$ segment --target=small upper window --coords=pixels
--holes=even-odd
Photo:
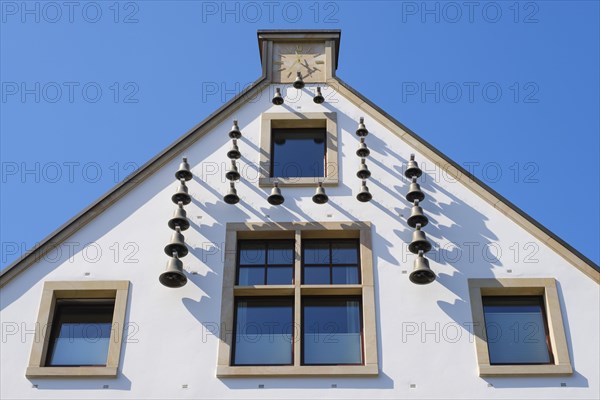
[[[322,113],[314,113],[284,112],[286,113],[263,113],[261,120],[260,155],[259,164],[259,186],[264,187],[272,186],[276,182],[281,186],[315,186],[320,182],[326,186],[337,185],[339,181],[337,116],[334,112]]]
[[[324,126],[323,128],[296,128],[272,129],[272,148],[271,177],[295,178],[304,177],[325,177],[326,153],[326,130]]]
[[[482,297],[489,355],[491,365],[540,364],[553,364],[552,353],[550,347],[547,323],[545,316],[542,296],[486,296]]]
[[[90,301],[84,300],[58,300],[56,305],[54,322],[50,336],[48,353],[47,366],[106,366],[109,345],[112,326],[114,307],[114,299],[108,300],[94,300]]]

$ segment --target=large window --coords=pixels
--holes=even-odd
[[[40,336],[34,340],[26,376],[31,378],[46,377],[117,377],[125,320],[129,281],[90,281],[57,281],[45,282],[42,294],[37,324],[40,328]]]
[[[361,222],[341,223],[243,223],[227,225],[222,307],[222,327],[233,326],[233,335],[222,334],[219,352],[218,376],[293,375],[374,375],[378,374],[370,224]]]
[[[280,186],[314,186],[321,181],[325,186],[338,184],[338,168],[337,117],[335,112],[319,113],[289,113],[263,113],[261,120],[260,159],[260,168],[259,185],[263,187],[272,186],[276,180]]]
[[[555,280],[550,278],[514,278],[512,279],[469,279],[469,287],[479,371],[480,376],[513,375],[564,375],[573,373],[566,341],[557,289]]]

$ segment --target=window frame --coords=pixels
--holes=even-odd
[[[275,181],[282,187],[295,186],[305,187],[310,186],[316,186],[317,182],[322,182],[324,186],[337,186],[339,182],[338,135],[337,118],[336,112],[309,112],[305,113],[295,112],[288,112],[284,113],[262,113],[261,118],[259,169],[259,187],[272,187]],[[322,128],[326,128],[326,144],[324,166],[324,177],[296,177],[288,178],[271,176],[272,142],[272,129],[287,128]]]
[[[28,366],[26,372],[26,377],[31,378],[60,377],[98,377],[113,378],[117,377],[122,344],[124,340],[123,336],[129,286],[129,281],[48,281],[44,283],[36,325],[36,336],[33,343]],[[57,300],[64,299],[83,299],[87,300],[94,299],[114,299],[114,307],[109,345],[106,366],[51,366],[47,365],[49,342],[51,338],[52,327],[55,321],[55,312]]]
[[[226,227],[225,252],[221,309],[221,324],[216,377],[286,376],[377,376],[379,372],[378,363],[375,299],[373,273],[373,261],[370,222],[274,222],[228,223]],[[235,366],[231,365],[235,324],[234,311],[236,298],[249,296],[289,296],[294,298],[294,310],[295,338],[301,332],[302,298],[306,296],[353,296],[361,298],[361,310],[363,365],[301,365],[301,340],[293,340],[293,365],[273,366]],[[295,238],[294,257],[294,284],[283,285],[236,286],[237,244],[239,239],[278,239],[291,237]],[[345,239],[348,238],[359,239],[360,273],[362,279],[360,284],[318,285],[305,285],[301,283],[301,252],[303,239]]]
[[[476,353],[478,364],[479,376],[494,376],[569,375],[573,373],[566,338],[555,278],[489,278],[487,279],[472,279],[468,280]],[[543,310],[548,331],[552,363],[546,364],[491,364],[486,337],[485,320],[483,306],[483,298],[489,296],[504,296],[511,297],[534,296],[541,296],[543,300]]]

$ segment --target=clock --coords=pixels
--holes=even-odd
[[[275,43],[273,55],[273,81],[285,83],[293,82],[299,71],[305,82],[309,83],[314,82],[325,82],[325,47],[323,43],[298,42],[296,43]]]

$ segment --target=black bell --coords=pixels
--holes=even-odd
[[[426,253],[431,250],[432,246],[430,242],[427,239],[425,233],[421,229],[421,225],[417,224],[415,232],[413,231],[411,243],[408,246],[409,251],[416,254],[420,251]]]
[[[361,137],[359,147],[356,152],[357,156],[362,157],[362,158],[367,157],[370,155],[370,151],[366,145],[364,137]]]
[[[363,180],[367,179],[371,176],[371,172],[368,170],[365,159],[363,158],[362,157],[359,170],[357,172],[357,177]]]
[[[293,87],[297,89],[301,89],[304,88],[305,84],[302,78],[302,76],[300,72],[297,72],[297,76],[293,83]]]
[[[236,191],[234,182],[230,182],[230,188],[228,192],[224,197],[224,201],[228,204],[233,204],[231,205],[238,203],[240,199],[239,198]]]
[[[435,273],[430,269],[429,265],[429,261],[423,256],[423,252],[420,250],[418,255],[414,262],[414,266],[413,270],[409,276],[410,281],[416,284],[422,285],[431,283],[431,282],[435,281],[436,277]]]
[[[421,191],[420,186],[417,182],[416,183],[417,178],[413,176],[411,184],[409,186],[409,190],[407,194],[406,193],[406,198],[410,203],[414,203],[415,200],[421,201],[425,198],[425,194]]]
[[[429,221],[427,217],[423,213],[423,209],[419,205],[419,200],[415,200],[412,208],[411,209],[411,215],[407,218],[407,223],[410,227],[415,228],[418,223],[423,227],[427,225]]]
[[[176,193],[172,195],[172,199],[173,203],[177,204],[181,202],[185,205],[189,204],[191,201],[191,197],[188,192],[188,189],[185,183],[185,179],[180,179],[180,184],[178,188]]]
[[[275,105],[281,105],[284,103],[284,99],[282,96],[279,88],[276,88],[275,90],[275,94],[272,100],[272,103]]]
[[[227,157],[233,160],[237,160],[237,159],[241,158],[241,154],[238,147],[236,138],[232,140],[232,145],[231,149],[227,152]]]
[[[322,97],[321,88],[319,87],[317,87],[315,96],[313,98],[314,103],[318,104],[322,104],[325,100],[323,96]]]
[[[179,257],[185,257],[188,253],[188,249],[184,242],[184,236],[181,232],[180,228],[176,226],[176,231],[172,235],[171,242],[165,246],[164,250],[167,255],[171,256],[175,251]]]
[[[362,117],[360,117],[360,121],[358,127],[358,128],[356,131],[356,135],[360,137],[364,137],[368,135],[369,132],[368,131],[364,123],[364,118]]]
[[[240,179],[240,175],[237,168],[235,160],[231,160],[231,165],[230,169],[226,172],[225,176],[227,180],[233,181],[238,180]]]
[[[316,191],[315,195],[312,198],[313,202],[317,204],[324,204],[328,202],[328,197],[325,192],[325,190],[322,185],[322,182],[319,182]]]
[[[270,195],[268,196],[267,201],[272,205],[280,205],[284,203],[284,198],[282,195],[277,183],[276,181]]]
[[[363,179],[360,192],[358,193],[356,197],[358,201],[363,202],[367,202],[371,200],[372,199],[372,195],[369,191],[368,187],[366,185],[366,181],[364,180]]]
[[[176,288],[183,287],[187,282],[187,278],[183,272],[183,264],[181,260],[177,257],[177,253],[174,253],[172,257],[169,261],[167,265],[166,271],[159,276],[159,280],[161,284],[167,287],[172,288]]]
[[[237,139],[241,138],[242,134],[238,126],[238,122],[239,121],[235,120],[233,121],[233,125],[230,131],[229,132],[229,137],[233,139]]]
[[[414,177],[419,177],[422,175],[422,171],[415,160],[415,155],[411,153],[409,162],[407,163],[407,167],[404,173],[405,177],[409,179],[413,178]]]
[[[178,227],[183,231],[187,230],[190,226],[190,223],[186,216],[186,212],[183,207],[183,203],[179,201],[178,207],[175,211],[172,218],[168,222],[169,227],[174,230]]]
[[[177,180],[183,179],[187,181],[191,180],[193,176],[190,170],[190,167],[187,161],[187,157],[184,157],[182,162],[179,167],[178,171],[176,171],[175,176]]]

